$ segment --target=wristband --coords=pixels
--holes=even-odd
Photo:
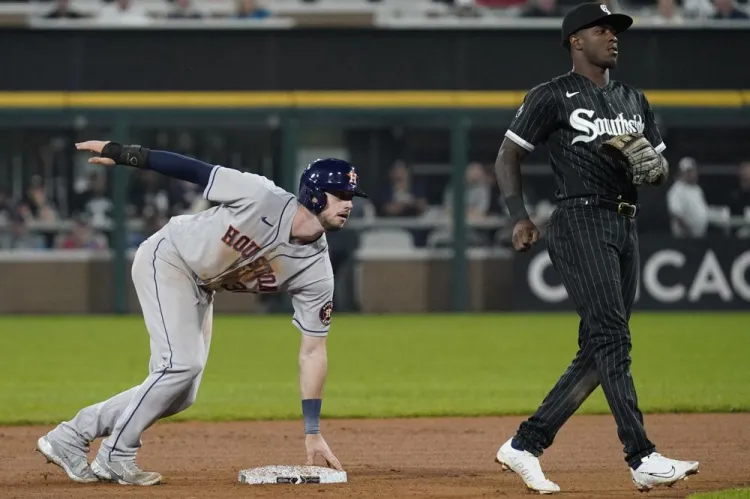
[[[138,168],[146,168],[148,164],[149,149],[138,145],[125,145],[115,142],[107,142],[99,156],[114,160],[117,165],[125,165]]]
[[[522,196],[518,195],[512,195],[505,198],[505,203],[508,210],[511,218],[514,223],[522,219],[529,218]]]
[[[319,424],[322,401],[321,399],[302,399],[302,409],[304,417],[304,424],[305,434],[316,434],[320,433],[320,428]]]

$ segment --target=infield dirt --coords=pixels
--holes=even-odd
[[[0,498],[171,498],[324,497],[359,497],[376,498],[413,497],[530,497],[519,478],[510,472],[502,472],[493,459],[498,446],[514,432],[522,417],[494,418],[433,418],[370,420],[324,420],[322,427],[327,440],[347,471],[349,483],[340,485],[242,485],[237,481],[238,470],[271,464],[304,464],[305,454],[300,422],[159,423],[145,433],[138,461],[142,468],[164,474],[164,484],[151,487],[127,487],[106,483],[83,485],[72,483],[59,468],[50,464],[35,450],[36,440],[52,426],[0,427]],[[646,423],[650,438],[657,443],[658,450],[669,457],[701,461],[701,473],[669,489],[654,489],[648,497],[685,497],[690,493],[750,485],[750,466],[747,460],[750,443],[750,414],[703,414],[699,415],[646,415]],[[556,442],[541,459],[548,477],[560,485],[565,496],[579,498],[639,497],[626,467],[612,416],[574,416],[559,434]]]

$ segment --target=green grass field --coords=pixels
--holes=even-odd
[[[531,413],[572,359],[576,349],[577,318],[571,314],[504,315],[336,316],[329,340],[329,373],[324,410],[326,417],[377,417],[443,415],[493,415]],[[140,316],[118,317],[0,317],[0,424],[51,423],[72,416],[79,408],[142,382],[148,372],[148,337]],[[750,314],[643,314],[633,316],[633,372],[644,412],[721,412],[750,410]],[[216,317],[211,353],[196,405],[175,419],[213,420],[298,418],[297,357],[299,334],[287,316]],[[599,389],[580,410],[587,413],[609,412]]]
[[[688,499],[750,499],[750,489],[735,489],[720,491],[703,493],[691,494]]]

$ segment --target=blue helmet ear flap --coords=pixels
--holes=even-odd
[[[315,214],[318,214],[324,210],[327,203],[327,196],[324,192],[304,184],[300,188],[299,199],[300,203]]]

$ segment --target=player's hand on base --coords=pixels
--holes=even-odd
[[[342,471],[343,469],[340,462],[332,452],[325,440],[321,434],[308,434],[305,439],[305,444],[307,452],[307,460],[306,465],[313,466],[316,457],[321,456],[324,458],[328,466],[337,470]]]
[[[513,246],[516,251],[521,252],[528,250],[534,243],[536,243],[539,237],[539,231],[535,225],[528,219],[522,219],[517,222],[514,227],[512,237]]]
[[[76,143],[76,149],[83,151],[88,151],[93,153],[100,154],[105,146],[109,141],[87,141],[79,143]],[[88,163],[111,166],[115,165],[115,161],[111,159],[96,156],[89,158]]]

